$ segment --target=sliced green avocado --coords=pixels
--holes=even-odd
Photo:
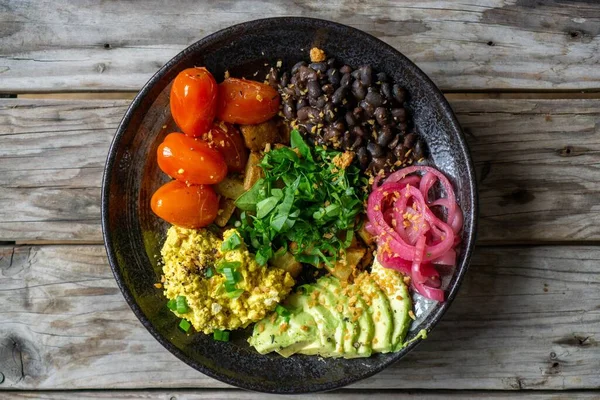
[[[313,317],[316,324],[319,342],[314,341],[297,352],[302,354],[313,355],[317,354],[322,355],[334,354],[336,350],[335,334],[339,324],[336,318],[326,307],[322,305],[311,296],[314,290],[319,290],[313,285],[303,285],[302,292],[296,297],[292,297],[285,303],[298,310],[301,306],[304,311]]]
[[[378,263],[376,256],[372,266],[372,276],[386,295],[389,301],[391,307],[394,324],[394,328],[391,336],[391,340],[393,347],[392,351],[399,351],[402,347],[403,342],[411,323],[409,312],[412,308],[412,303],[407,286],[404,282],[403,277],[400,273],[391,269],[385,268]]]
[[[390,304],[387,297],[369,274],[365,274],[360,277],[359,283],[363,298],[368,305],[368,311],[374,323],[375,331],[372,343],[373,352],[382,353],[388,353],[393,349],[392,338],[392,334],[394,326]]]
[[[344,356],[345,349],[344,346],[345,324],[344,316],[342,313],[343,309],[343,305],[339,303],[339,297],[341,294],[341,290],[338,279],[329,279],[329,277],[323,277],[318,280],[314,286],[319,290],[319,295],[317,299],[320,302],[328,309],[336,320],[337,328],[335,332],[335,352],[331,354],[320,354],[324,356],[337,357]]]
[[[357,350],[354,344],[356,342],[360,329],[358,322],[353,319],[353,316],[349,308],[349,298],[346,294],[345,296],[340,280],[332,276],[328,276],[321,278],[320,282],[324,285],[326,285],[329,291],[333,293],[339,304],[335,307],[341,310],[344,326],[342,339],[343,345],[343,358],[353,358],[357,356]]]
[[[362,298],[358,296],[356,303],[354,307],[363,310],[358,313],[357,321],[359,328],[359,333],[353,346],[357,349],[357,357],[369,357],[372,353],[372,347],[371,345],[375,330],[373,319],[368,311],[368,306]]]
[[[255,347],[260,354],[264,354],[282,349],[298,343],[305,343],[316,340],[317,335],[317,331],[313,317],[301,310],[295,310],[286,318],[274,314],[270,317],[264,319],[255,324],[252,336],[247,340],[251,345]],[[283,329],[283,324],[287,324],[286,329]]]

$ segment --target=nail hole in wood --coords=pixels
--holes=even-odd
[[[492,41],[488,41],[487,44],[489,46],[495,46],[495,43]]]
[[[111,47],[112,46],[108,43],[105,43],[103,47],[105,48],[103,49],[110,49]]]
[[[576,39],[580,37],[581,36],[581,32],[577,31],[571,31],[570,33],[569,31],[569,36],[574,39]]]

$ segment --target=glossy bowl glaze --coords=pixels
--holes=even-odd
[[[421,329],[431,330],[445,312],[456,295],[467,268],[474,242],[476,228],[477,200],[474,171],[465,140],[451,108],[441,93],[425,74],[403,55],[385,43],[359,30],[328,21],[305,18],[272,18],[243,23],[220,31],[193,44],[171,60],[155,74],[136,96],[119,126],[109,152],[102,186],[102,221],[104,238],[110,264],[123,295],[140,321],[161,344],[180,359],[203,373],[224,382],[250,390],[283,393],[298,393],[330,390],[344,386],[375,374],[401,358],[414,348],[420,340],[415,341],[398,353],[374,356],[364,359],[324,359],[312,356],[293,356],[287,359],[274,355],[260,355],[248,346],[245,340],[249,332],[234,332],[230,343],[219,342],[203,334],[186,335],[177,328],[178,320],[166,307],[166,299],[154,284],[160,281],[161,271],[157,261],[167,226],[150,211],[150,199],[153,192],[168,179],[159,169],[156,162],[156,148],[166,134],[177,130],[169,110],[170,83],[181,70],[194,66],[206,66],[219,81],[227,70],[234,76],[251,77],[256,70],[266,71],[265,64],[273,65],[281,59],[285,70],[302,59],[308,59],[308,50],[315,46],[324,49],[328,55],[352,66],[371,64],[374,70],[385,72],[408,90],[410,107],[418,133],[423,137],[429,150],[431,164],[443,171],[455,185],[458,200],[464,213],[463,244],[455,273],[447,283],[448,300],[442,304],[428,302],[418,296],[416,306],[417,320],[413,323],[407,339],[411,339]]]

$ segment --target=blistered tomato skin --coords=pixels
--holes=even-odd
[[[181,133],[170,133],[158,147],[157,152],[157,161],[160,169],[168,175],[180,181],[192,184],[214,184],[220,182],[226,177],[228,170],[227,164],[222,154],[206,142],[201,140],[191,138]]]
[[[196,229],[204,227],[212,223],[217,215],[219,202],[217,196],[212,187],[205,185],[191,185],[189,186],[182,182],[174,180],[160,187],[153,195],[151,201],[151,210],[159,217],[173,225],[191,229]]]
[[[227,165],[229,172],[243,172],[247,163],[248,155],[248,150],[245,145],[244,140],[236,127],[229,123],[218,122],[213,125],[209,132],[202,135],[201,138],[222,154]]]
[[[217,118],[222,121],[231,123],[242,124],[259,124],[268,120],[275,116],[279,112],[280,97],[277,91],[268,85],[259,82],[242,79],[232,78],[226,78],[219,86]]]
[[[179,73],[173,82],[170,94],[170,106],[172,115],[179,128],[187,135],[193,137],[197,137],[208,131],[212,125],[216,113],[217,107],[218,86],[213,76],[206,68],[200,67],[196,67],[187,69]]]

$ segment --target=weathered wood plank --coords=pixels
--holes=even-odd
[[[68,391],[52,392],[28,391],[10,392],[10,399],[63,400],[77,399],[86,400],[99,400],[103,399],[120,400],[151,400],[155,399],[166,400],[198,400],[202,399],[219,400],[247,400],[260,398],[268,400],[289,399],[289,396],[279,395],[267,395],[237,390],[140,390],[130,391],[105,390],[101,391]],[[514,399],[515,394],[511,392],[473,391],[384,391],[371,390],[367,391],[344,390],[310,395],[298,395],[293,397],[298,399],[339,400],[360,400],[371,397],[383,400],[436,400],[449,399],[472,400],[484,399],[505,400]],[[544,391],[540,392],[524,392],[519,394],[519,399],[534,400],[598,399],[600,393],[579,391],[571,391],[567,393],[559,392]]]
[[[600,204],[597,200],[600,189],[598,169],[600,165],[600,99],[541,100],[521,99],[482,100],[452,100],[452,104],[467,135],[479,175],[481,220],[479,238],[482,243],[515,243],[549,241],[600,240]],[[100,183],[107,150],[117,125],[128,104],[126,100],[85,101],[18,99],[0,100],[0,240],[25,242],[38,241],[101,241],[100,216]]]
[[[271,2],[267,0],[216,1],[210,2],[178,1],[166,7],[162,1],[154,0],[133,7],[126,1],[81,2],[37,0],[6,0],[0,8],[0,91],[10,92],[136,90],[164,63],[188,45],[213,32],[234,24],[258,18],[295,15],[328,19],[344,23],[371,33],[403,52],[425,71],[444,90],[543,89],[587,89],[600,87],[600,4],[593,1],[564,2],[559,0],[529,1],[490,0],[467,3],[426,0],[416,4],[410,0],[379,0],[366,2],[343,0],[328,1],[304,0],[292,2]]]
[[[600,330],[600,247],[479,247],[461,292],[449,311],[427,340],[401,362],[374,377],[354,385],[354,389],[494,389],[507,390],[530,389],[600,389],[600,348],[597,335]],[[0,247],[0,331],[0,370],[6,378],[0,388],[14,389],[173,388],[213,388],[226,386],[189,368],[165,350],[146,332],[125,303],[108,268],[102,246]]]

